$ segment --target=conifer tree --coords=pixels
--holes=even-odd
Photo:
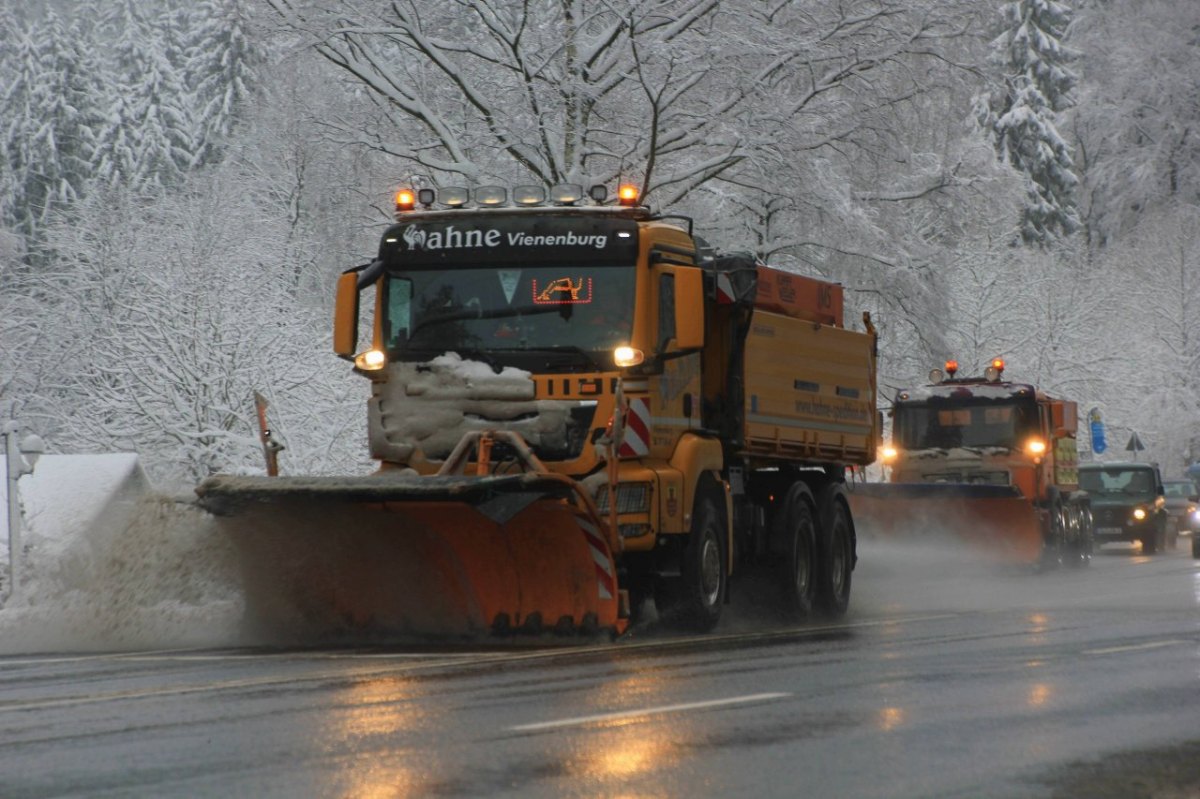
[[[174,184],[192,161],[192,145],[182,77],[167,55],[170,40],[169,17],[164,14],[148,17],[135,0],[120,0],[101,21],[101,28],[112,33],[117,90],[98,144],[94,165],[99,177],[109,183],[133,186],[165,186]]]
[[[251,87],[257,83],[256,72],[266,59],[249,31],[250,16],[244,0],[201,0],[181,10],[187,20],[184,56],[184,67],[192,116],[193,165],[197,166],[212,162],[219,156],[220,148],[227,139],[251,95]]]
[[[978,102],[976,116],[992,137],[998,156],[1028,177],[1026,201],[1021,214],[1021,235],[1026,243],[1047,244],[1060,233],[1069,234],[1079,227],[1075,194],[1077,182],[1070,146],[1057,130],[1058,114],[1072,106],[1071,92],[1077,78],[1068,66],[1074,55],[1062,42],[1072,14],[1068,4],[1053,0],[1013,0],[1002,5],[1005,31],[993,41],[993,47],[1004,71],[1004,86]]]

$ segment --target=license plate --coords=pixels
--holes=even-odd
[[[1096,528],[1095,533],[1098,535],[1120,535],[1124,531],[1119,527],[1102,527]]]

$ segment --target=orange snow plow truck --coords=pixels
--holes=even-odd
[[[353,629],[436,637],[517,632],[620,632],[650,598],[665,622],[701,632],[717,624],[732,576],[757,563],[778,582],[780,601],[797,614],[845,612],[856,558],[856,537],[845,486],[845,466],[874,462],[878,431],[875,376],[876,336],[866,315],[862,332],[843,327],[841,286],[769,268],[748,256],[714,256],[692,232],[691,219],[657,215],[623,190],[618,204],[608,203],[602,187],[560,186],[548,197],[526,187],[509,199],[502,188],[397,194],[397,223],[385,231],[376,260],[341,275],[336,300],[333,349],[370,382],[367,438],[379,471],[360,477],[216,476],[197,487],[201,505],[230,523],[244,562],[261,564],[248,601],[254,613],[282,609]],[[358,348],[362,295],[372,295],[371,342]]]
[[[1092,550],[1092,515],[1086,492],[1078,490],[1077,403],[1052,397],[1032,385],[1005,381],[1003,359],[994,359],[980,378],[956,378],[957,362],[947,361],[944,370],[932,370],[929,385],[898,391],[891,406],[892,442],[881,449],[881,462],[890,476],[890,482],[852,484],[852,505],[864,534],[924,540],[943,532],[998,555],[1004,560],[1041,566],[1050,563],[1088,564]]]

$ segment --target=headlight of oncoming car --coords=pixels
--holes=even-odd
[[[1135,521],[1141,521],[1145,519],[1147,515],[1147,513],[1145,509],[1141,507],[1137,507],[1132,511],[1132,516]]]
[[[643,513],[648,512],[650,506],[651,490],[651,483],[620,483],[617,487],[617,510],[618,514],[631,513]],[[602,513],[609,513],[609,494],[607,485],[602,485],[597,492],[596,497],[597,508]]]

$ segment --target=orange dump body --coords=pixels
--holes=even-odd
[[[822,324],[839,327],[843,325],[844,290],[841,284],[833,283],[784,271],[763,265],[757,265],[757,293],[754,305],[760,309]]]

